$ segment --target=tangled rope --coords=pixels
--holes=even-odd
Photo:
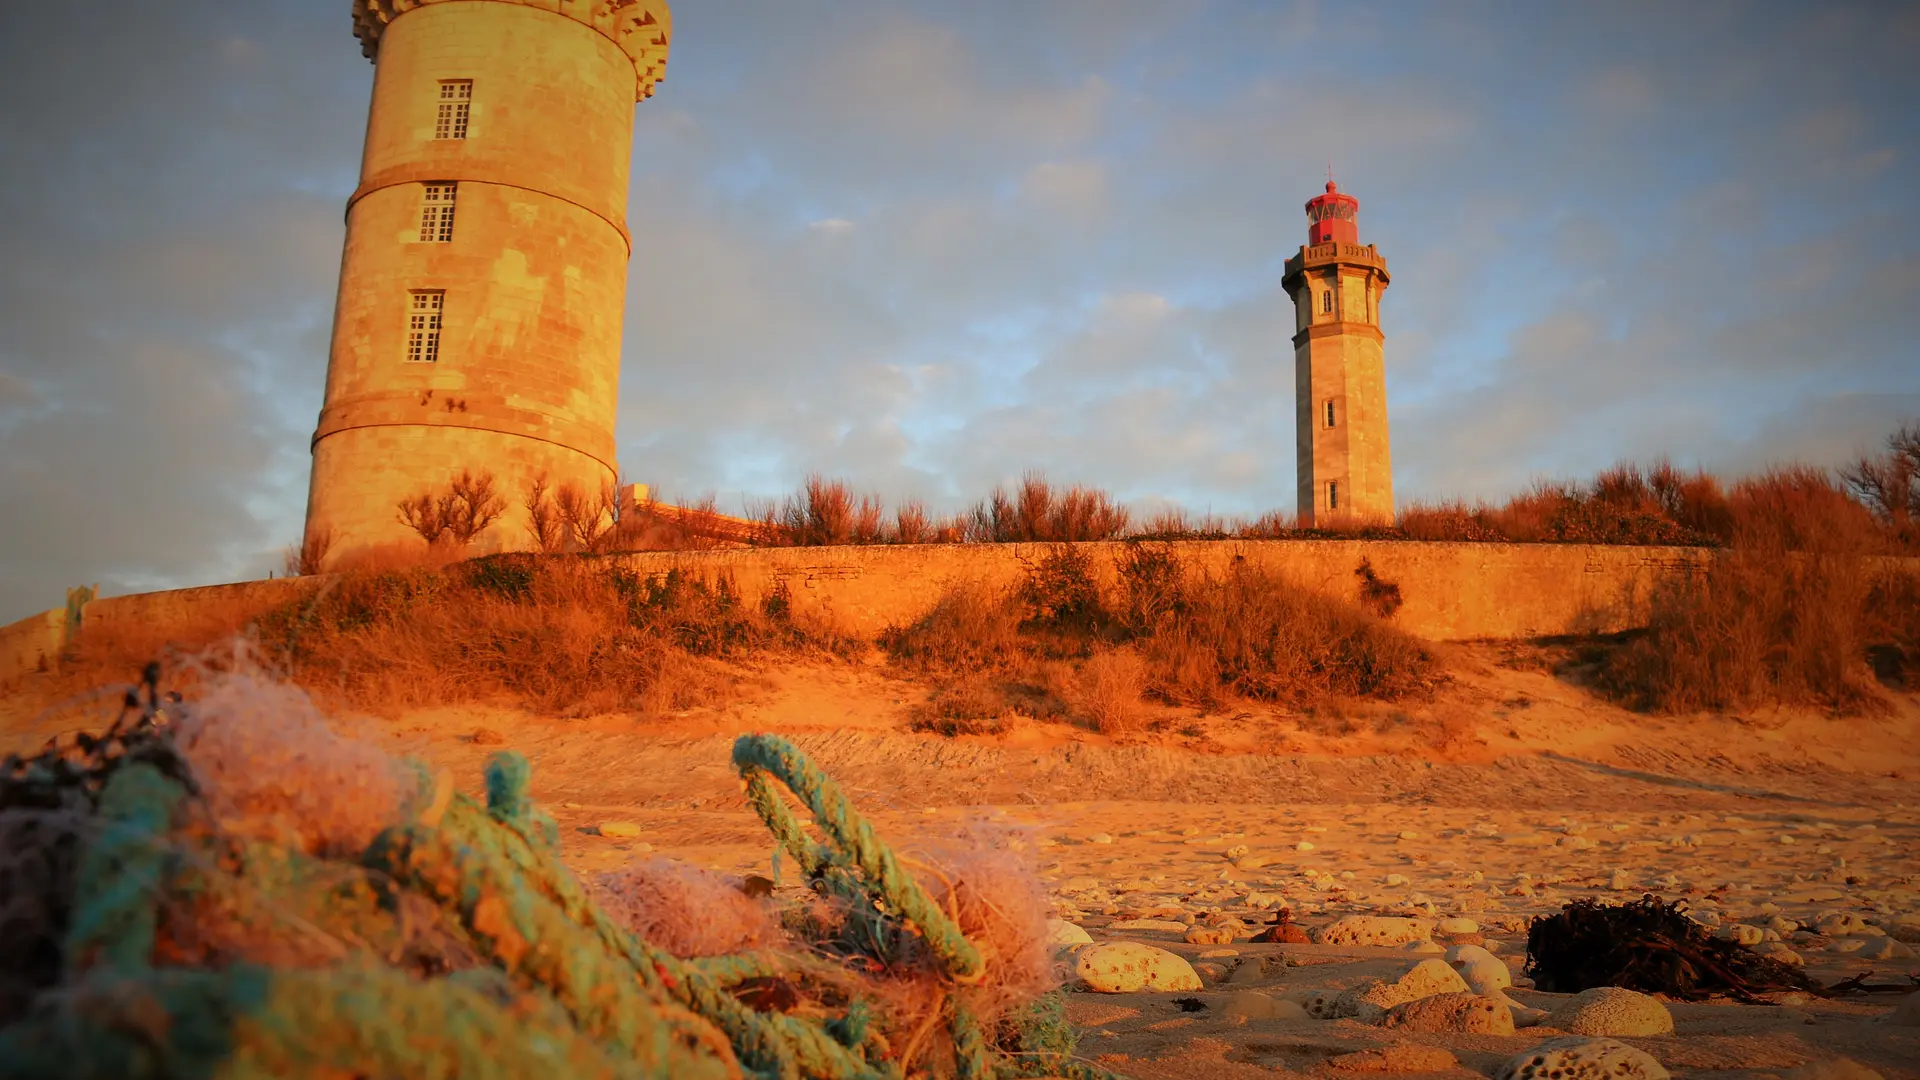
[[[0,1031],[0,1077],[168,1077],[366,1074],[397,1077],[567,1076],[883,1080],[906,1077],[909,1067],[876,1022],[876,1005],[833,957],[760,951],[688,960],[668,953],[614,921],[558,858],[558,826],[530,799],[527,759],[508,751],[488,761],[484,807],[422,768],[410,819],[384,829],[354,858],[330,861],[284,845],[222,835],[193,814],[194,791],[138,756],[119,762],[102,788],[73,873],[70,912],[61,942],[64,975]],[[752,804],[777,841],[821,891],[865,919],[868,938],[889,951],[918,943],[933,960],[955,1075],[973,1080],[1049,1076],[1094,1080],[1109,1074],[1072,1060],[1073,1038],[1053,995],[1011,1016],[981,1022],[972,997],[989,961],[827,777],[785,739],[761,735],[740,737],[731,754]],[[219,941],[173,940],[169,911],[216,911],[237,934],[285,934],[287,924],[327,946],[321,959],[281,964],[219,957]],[[757,1009],[744,991],[772,981],[829,988],[797,1013]],[[809,811],[822,839],[814,841],[776,788],[777,780]]]

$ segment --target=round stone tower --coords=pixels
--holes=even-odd
[[[1390,280],[1386,264],[1373,245],[1360,245],[1357,232],[1358,199],[1340,192],[1330,178],[1323,193],[1305,204],[1310,223],[1308,243],[1286,261],[1283,282],[1296,307],[1295,361],[1298,519],[1304,527],[1393,521],[1395,515],[1384,376],[1383,336],[1379,324],[1379,300]]]
[[[374,545],[420,540],[399,518],[398,503],[422,491],[441,491],[462,470],[491,473],[508,511],[473,543],[484,551],[529,546],[523,493],[536,475],[595,494],[618,481],[614,439],[626,273],[633,242],[626,223],[633,108],[663,76],[672,23],[666,0],[353,0],[353,30],[376,68],[359,184],[350,199],[323,409],[314,436],[306,536],[330,541],[328,564]]]

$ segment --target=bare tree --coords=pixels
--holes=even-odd
[[[506,499],[496,491],[494,475],[488,471],[475,474],[464,469],[451,483],[446,503],[446,531],[461,546],[465,546],[499,519],[506,507]]]
[[[548,474],[543,470],[531,478],[524,493],[523,504],[528,514],[528,530],[541,552],[554,553],[564,550],[567,538],[567,529],[548,487]]]
[[[284,552],[284,569],[288,576],[306,576],[321,573],[323,564],[334,540],[334,530],[330,527],[308,530],[298,547],[289,546]]]
[[[439,544],[447,533],[446,519],[450,508],[450,497],[445,495],[436,497],[431,490],[425,490],[400,500],[397,504],[398,516],[401,522],[418,533],[430,547]]]
[[[579,550],[597,552],[604,550],[617,534],[623,512],[616,487],[604,481],[597,493],[589,494],[570,481],[560,487],[555,498],[560,518],[570,539]]]
[[[495,479],[490,472],[473,473],[464,469],[439,493],[429,488],[396,503],[399,520],[417,533],[431,546],[447,543],[464,547],[498,520],[506,506],[505,499],[495,491]]]
[[[1850,492],[1899,538],[1906,539],[1915,527],[1915,514],[1920,511],[1920,421],[1906,421],[1887,437],[1885,451],[1877,455],[1864,455],[1852,464],[1841,469],[1840,476]]]

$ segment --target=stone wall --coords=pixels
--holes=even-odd
[[[1465,544],[1313,540],[1307,541],[1196,541],[1171,544],[1185,564],[1219,573],[1238,561],[1278,570],[1306,586],[1353,599],[1360,595],[1359,565],[1366,560],[1379,578],[1398,585],[1404,602],[1393,621],[1414,634],[1437,640],[1529,637],[1626,629],[1644,622],[1650,590],[1664,578],[1688,573],[1712,556],[1697,549],[1570,545]],[[628,554],[617,560],[638,572],[662,574],[677,567],[709,578],[729,574],[744,597],[760,597],[784,584],[796,610],[827,617],[849,631],[866,636],[921,616],[947,587],[964,582],[1013,588],[1049,549],[1047,544],[757,549]],[[1098,572],[1111,584],[1120,543],[1087,544]]]
[[[1277,570],[1306,587],[1357,600],[1362,582],[1356,571],[1364,561],[1382,581],[1398,585],[1403,604],[1393,618],[1395,625],[1432,640],[1515,638],[1616,631],[1643,624],[1656,586],[1700,570],[1713,555],[1701,549],[1607,546],[1428,543],[1316,540],[1181,542],[1170,545],[1186,565],[1219,574],[1237,563]],[[609,560],[640,573],[660,576],[677,569],[711,580],[725,576],[752,602],[784,587],[796,612],[829,619],[845,631],[869,637],[922,616],[946,589],[966,582],[999,589],[1016,587],[1051,545],[1011,544],[792,548],[630,553]],[[207,626],[236,625],[326,585],[327,576],[252,582],[98,599],[84,607],[82,635],[144,635],[161,626],[188,632]],[[0,629],[0,681],[28,672],[63,647],[64,610],[53,610]],[[1084,544],[1108,587],[1116,582],[1115,559],[1125,544]],[[1900,562],[1920,574],[1920,559]]]

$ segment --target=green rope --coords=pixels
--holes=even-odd
[[[162,840],[186,791],[149,764],[135,763],[118,769],[103,789],[99,804],[100,828],[83,850],[76,869],[72,919],[62,949],[70,976],[99,965],[128,975],[151,965],[157,931],[157,900],[169,860]]]
[[[627,1051],[614,1052],[576,1030],[554,1004],[523,995],[502,1002],[496,995],[452,979],[422,982],[377,965],[356,965],[317,971],[277,970],[240,964],[220,972],[172,969],[88,981],[37,1001],[28,1016],[0,1031],[0,1080],[163,1078],[240,1078],[333,1075],[491,1080],[550,1076],[705,1080],[727,1076],[722,1063],[656,1036]]]
[[[878,839],[870,824],[851,805],[835,782],[818,770],[788,741],[771,735],[747,735],[736,740],[732,754],[734,764],[748,785],[751,801],[765,823],[810,874],[832,860],[806,838],[787,806],[767,787],[767,775],[780,779],[813,813],[814,819],[850,861],[864,873],[870,895],[886,904],[918,929],[951,978],[963,983],[977,980],[985,970],[980,952],[899,863],[890,848]]]

